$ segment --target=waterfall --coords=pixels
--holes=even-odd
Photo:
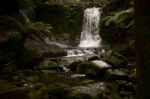
[[[85,47],[83,48],[87,47],[85,48],[92,47],[97,48],[101,46],[101,39],[99,35],[99,29],[100,31],[99,27],[101,12],[100,13],[100,8],[92,7],[94,8],[88,8],[84,10],[84,16],[82,30],[81,34],[79,47]]]
[[[96,7],[92,7],[94,8],[88,8],[84,10],[84,16],[82,30],[80,40],[80,44],[79,42],[78,48],[74,49],[67,50],[67,57],[78,56],[86,56],[101,55],[105,53],[105,51],[103,48],[102,50],[101,43],[102,40],[99,34],[100,28],[99,26],[101,14],[101,9]]]

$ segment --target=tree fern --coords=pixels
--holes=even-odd
[[[18,32],[23,35],[24,34],[28,36],[29,37],[34,34],[36,36],[44,35],[48,35],[52,32],[50,31],[51,27],[50,24],[46,24],[42,22],[35,22],[25,21],[27,20],[23,17],[16,17],[4,16],[0,18],[0,24],[1,30],[6,31],[4,30],[8,25],[9,27],[9,31],[14,31]]]
[[[133,8],[129,8],[129,9],[118,12],[115,14],[114,15],[105,17],[102,21],[104,21],[106,26],[110,25],[111,23],[115,23],[117,25],[121,27],[127,28],[133,25]]]

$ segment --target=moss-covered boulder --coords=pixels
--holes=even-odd
[[[39,65],[39,66],[34,69],[57,69],[58,68],[58,64],[56,62],[52,61],[42,61]]]
[[[106,70],[105,68],[102,68],[91,62],[87,61],[82,61],[84,62],[79,61],[77,62],[73,62],[73,63],[69,65],[70,70],[78,74],[86,74],[87,77],[93,78],[97,77],[95,78],[99,77],[97,78],[101,77],[104,77]]]
[[[81,73],[86,74],[87,77],[94,78],[101,78],[105,77],[106,69],[107,68],[102,68],[91,62],[85,62],[87,61],[84,62],[80,64],[79,65],[77,69],[77,73]]]
[[[127,66],[128,62],[126,58],[122,55],[114,51],[111,50],[107,52],[102,59],[102,60],[106,62],[115,68],[118,68]]]

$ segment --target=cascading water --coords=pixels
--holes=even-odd
[[[79,42],[78,48],[74,49],[71,49],[67,51],[67,57],[77,56],[81,56],[86,55],[86,56],[91,55],[89,56],[93,55],[97,55],[95,54],[99,55],[97,54],[105,52],[101,49],[98,48],[101,48],[101,41],[102,41],[100,36],[99,34],[100,28],[99,26],[101,14],[101,9],[96,7],[92,7],[94,8],[88,8],[84,10],[84,16],[82,30],[80,40],[80,44]]]
[[[80,41],[79,47],[87,48],[92,47],[96,48],[99,47],[100,47],[101,41],[101,37],[100,39],[99,32],[100,28],[99,27],[101,12],[100,13],[100,8],[92,7],[94,8],[87,8],[84,12],[84,16],[82,29]]]

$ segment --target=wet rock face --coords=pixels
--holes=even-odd
[[[81,30],[82,25],[83,9],[84,9],[83,6],[76,6],[57,4],[43,4],[42,6],[38,7],[36,14],[37,14],[36,19],[36,20],[45,22],[46,23],[50,23],[53,28],[51,29],[53,37],[50,38],[54,40],[52,41],[57,41],[64,44],[70,45],[74,45],[76,42],[76,46],[78,42],[77,38],[79,38]]]

